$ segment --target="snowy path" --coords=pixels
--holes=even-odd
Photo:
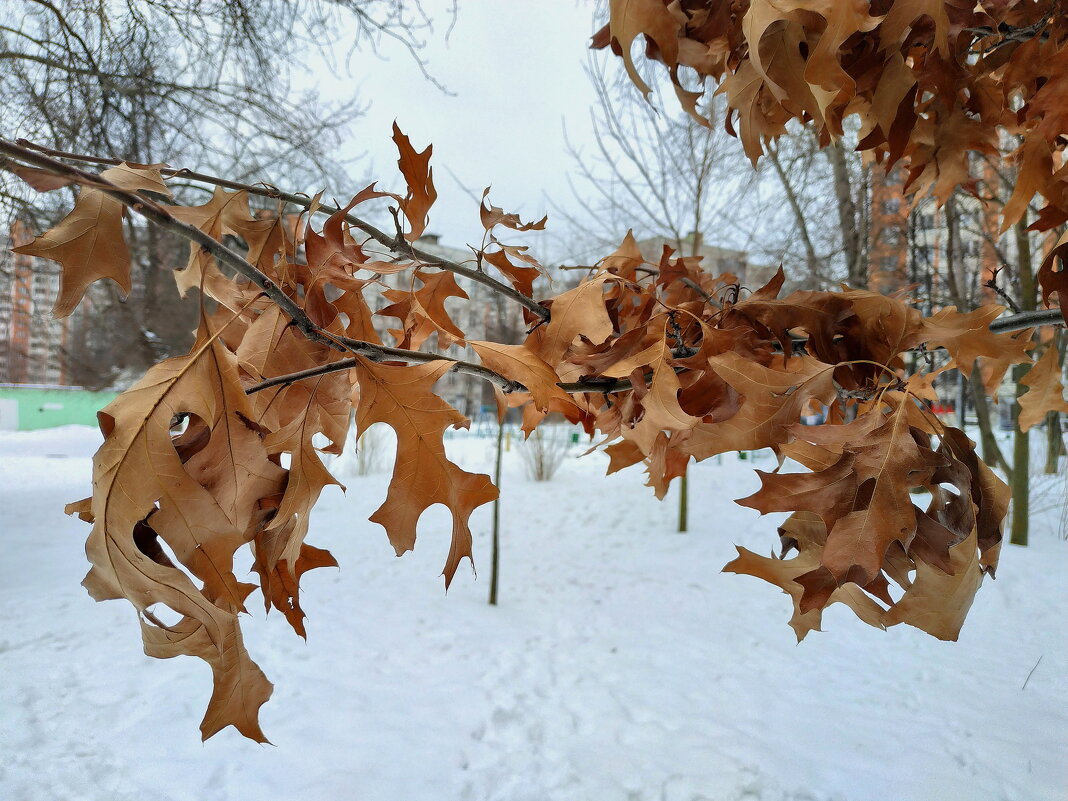
[[[820,801],[1062,799],[1068,796],[1068,546],[1039,520],[1032,549],[1005,548],[998,580],[983,586],[958,644],[941,643],[905,626],[879,633],[833,607],[825,616],[825,629],[795,646],[785,595],[755,579],[718,573],[738,543],[765,553],[774,541],[774,521],[729,503],[758,485],[747,464],[731,458],[693,470],[690,535],[673,534],[674,505],[656,503],[635,470],[606,478],[600,454],[569,462],[549,485],[527,482],[513,451],[505,469],[501,607],[487,607],[488,509],[474,517],[479,578],[463,567],[447,597],[438,576],[447,548],[445,514],[436,508],[424,517],[417,551],[395,560],[380,528],[365,521],[382,499],[387,476],[348,479],[348,496],[328,491],[314,516],[311,543],[332,549],[343,568],[311,572],[304,580],[309,642],[304,645],[278,616],[255,610],[247,625],[249,650],[277,686],[262,721],[274,747],[246,742],[230,729],[201,745],[197,726],[209,693],[209,670],[193,660],[155,661],[142,656],[135,616],[125,603],[94,604],[81,588],[85,525],[62,515],[62,504],[88,493],[89,460],[97,435],[87,428],[0,435],[0,710],[0,799],[193,800],[261,799],[448,800]],[[487,469],[490,443],[450,440],[469,468]]]

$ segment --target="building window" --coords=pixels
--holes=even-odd
[[[888,214],[897,214],[900,210],[900,198],[894,197],[883,200],[882,207],[883,213]]]

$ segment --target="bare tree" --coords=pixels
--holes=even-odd
[[[568,142],[577,177],[570,184],[582,213],[559,212],[579,234],[601,246],[617,244],[618,231],[633,228],[636,238],[661,237],[681,252],[694,245],[693,232],[739,241],[744,235],[735,210],[739,196],[754,182],[753,172],[738,168],[739,143],[719,128],[703,126],[685,114],[660,111],[673,108],[658,97],[646,104],[620,76],[610,79],[597,61],[591,59],[586,70],[599,100],[591,110],[593,145],[587,150]],[[715,220],[716,230],[709,230]]]
[[[790,226],[764,225],[763,230],[768,241],[779,243],[780,259],[787,263],[804,263],[802,286],[814,290],[832,286],[843,279],[849,286],[862,287],[868,284],[871,231],[870,209],[872,173],[850,146],[855,140],[855,132],[849,130],[842,140],[822,149],[814,134],[807,130],[768,144],[767,161],[781,192],[771,194],[772,202],[764,204],[760,216],[767,219],[775,213],[771,206],[777,205],[789,211]]]
[[[63,152],[89,152],[139,164],[163,161],[223,173],[242,180],[268,180],[293,186],[349,183],[345,165],[335,157],[340,143],[362,108],[355,96],[342,103],[325,103],[315,90],[296,90],[311,57],[321,57],[336,71],[345,71],[342,61],[358,47],[374,47],[386,37],[401,42],[420,63],[420,37],[430,31],[431,21],[418,2],[383,0],[8,0],[0,32],[0,128],[7,136],[22,136]],[[188,247],[164,233],[132,224],[128,232],[134,269],[132,294],[124,300],[113,286],[92,289],[93,314],[74,321],[68,360],[74,380],[91,386],[112,383],[126,370],[139,372],[164,356],[185,350],[196,320],[195,303],[171,304],[172,286],[160,274],[185,265]],[[0,211],[27,220],[35,231],[46,227],[68,197],[31,194],[5,171],[0,186]],[[193,185],[174,186],[182,204],[204,202]]]

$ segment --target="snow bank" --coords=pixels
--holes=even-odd
[[[100,437],[92,428],[0,434],[0,676],[0,798],[132,800],[281,799],[584,801],[591,799],[877,801],[1063,798],[1068,782],[1068,657],[1063,625],[1068,613],[1066,546],[1047,524],[1028,550],[1006,546],[998,579],[982,588],[958,644],[945,644],[904,626],[879,633],[832,606],[824,616],[826,630],[795,646],[787,596],[752,578],[719,573],[739,543],[762,553],[772,549],[776,521],[729,503],[759,486],[748,463],[732,457],[695,466],[691,481],[691,533],[674,534],[674,502],[657,503],[635,470],[605,478],[602,454],[569,461],[550,484],[527,481],[513,443],[504,474],[501,607],[487,606],[489,509],[473,518],[478,577],[463,566],[447,596],[438,577],[448,548],[447,514],[437,507],[423,517],[417,551],[396,560],[381,528],[365,520],[383,499],[389,475],[347,476],[348,496],[329,488],[315,514],[310,542],[335,552],[342,569],[313,571],[304,580],[309,642],[296,638],[279,615],[255,609],[247,625],[249,649],[277,688],[262,717],[273,747],[245,741],[230,729],[201,745],[197,726],[209,693],[209,669],[194,660],[155,661],[142,655],[135,614],[125,602],[93,603],[83,590],[85,525],[62,514],[62,504],[89,494],[89,458]],[[493,442],[467,437],[447,443],[467,469],[490,470]]]

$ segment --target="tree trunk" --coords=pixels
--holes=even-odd
[[[688,532],[688,470],[680,477],[680,487],[678,523],[678,532],[683,533]]]
[[[1029,529],[1029,461],[1030,457],[1029,434],[1020,431],[1018,420],[1020,410],[1019,397],[1028,389],[1019,382],[1027,372],[1028,365],[1014,365],[1012,376],[1016,384],[1015,393],[1016,400],[1013,412],[1014,430],[1012,487],[1012,515],[1010,543],[1027,546]],[[1020,309],[1026,311],[1034,310],[1037,306],[1030,239],[1027,230],[1027,215],[1014,225],[1016,245]]]
[[[1061,427],[1060,412],[1052,411],[1047,414],[1046,427],[1047,439],[1046,458],[1044,473],[1048,475],[1056,475],[1059,471],[1059,461],[1064,449],[1063,437]]]
[[[491,569],[489,597],[488,601],[490,605],[497,605],[498,601],[500,507],[500,495],[503,442],[504,423],[502,419],[499,423],[496,444],[496,455],[494,473],[494,483],[498,490],[498,496],[493,503],[492,541],[491,552]]]
[[[847,270],[847,284],[855,288],[866,286],[867,272],[863,265],[861,235],[859,228],[857,210],[845,152],[840,143],[835,143],[823,150],[827,155],[832,167],[842,243]]]
[[[1020,411],[1019,398],[1028,389],[1019,381],[1027,373],[1027,365],[1015,365],[1013,369],[1013,378],[1016,383],[1016,401],[1013,412],[1013,420],[1015,430],[1013,448],[1013,470],[1011,483],[1012,497],[1012,511],[1010,540],[1011,544],[1024,546],[1028,545],[1029,523],[1029,463],[1030,451],[1028,434],[1020,432],[1018,420]]]
[[[960,264],[960,218],[956,202],[955,194],[951,194],[945,203],[944,210],[946,225],[946,277],[950,296],[957,308],[962,311],[971,307],[962,290],[962,286],[958,276],[958,268]]]
[[[1059,473],[1059,459],[1065,452],[1065,446],[1061,426],[1061,414],[1055,410],[1048,413],[1046,423],[1047,439],[1045,473],[1051,475]],[[1049,346],[1057,349],[1058,355],[1058,364],[1063,367],[1065,352],[1065,344],[1068,340],[1061,331],[1055,331],[1053,340]]]
[[[969,380],[972,396],[972,402],[976,412],[984,462],[993,467],[1001,467],[1011,482],[1012,467],[1006,459],[999,446],[995,437],[991,420],[990,409],[977,362],[973,367]]]

